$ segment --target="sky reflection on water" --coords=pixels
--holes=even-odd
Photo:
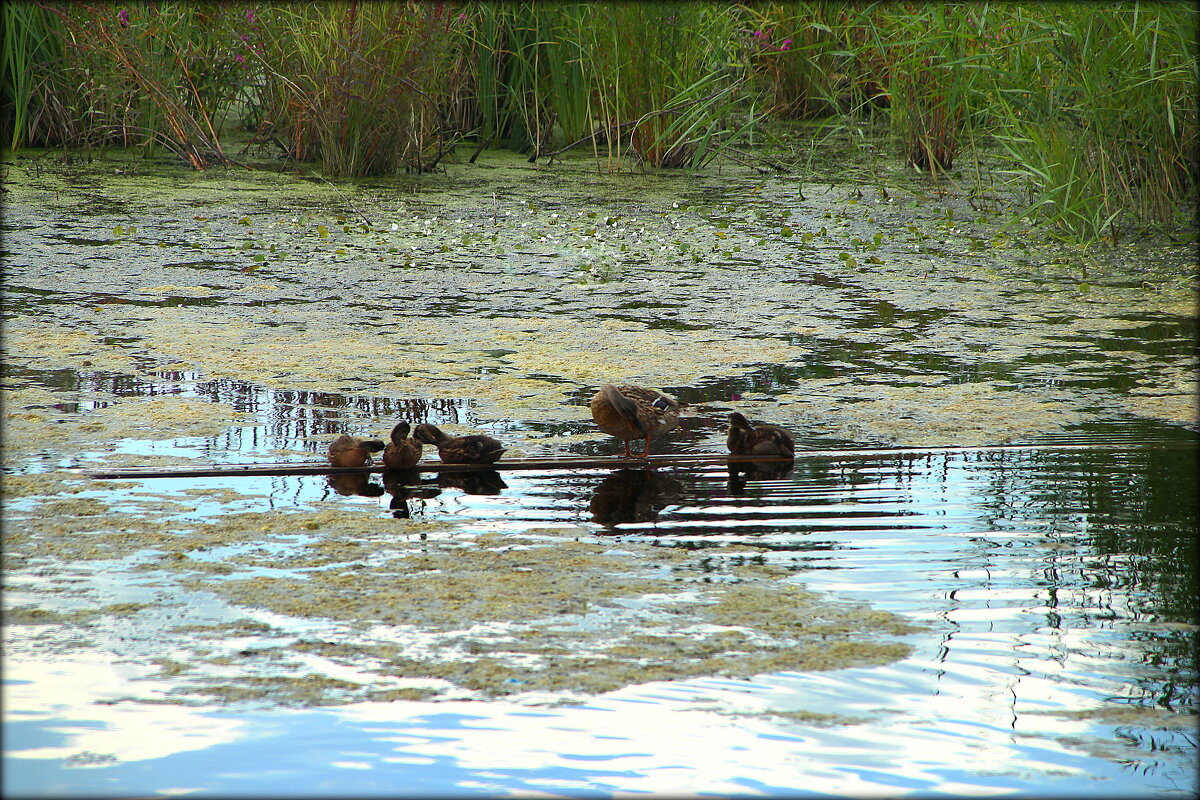
[[[792,794],[967,793],[1127,794],[1189,792],[1196,739],[1183,713],[1196,708],[1195,676],[1185,655],[1194,639],[1185,599],[1195,591],[1183,555],[1194,518],[1177,491],[1195,472],[1195,448],[1188,438],[1143,428],[1144,446],[1095,451],[978,453],[804,462],[786,477],[746,482],[735,496],[723,470],[661,476],[648,484],[652,495],[670,477],[669,503],[641,497],[641,519],[605,529],[590,520],[589,498],[610,473],[509,473],[499,495],[474,495],[451,487],[421,502],[419,517],[454,519],[460,532],[582,523],[607,536],[710,551],[716,578],[727,548],[759,542],[761,558],[794,565],[804,585],[904,615],[931,628],[908,638],[917,648],[909,658],[882,667],[768,675],[746,681],[706,678],[634,686],[566,705],[530,705],[549,699],[368,703],[309,710],[188,707],[120,699],[164,681],[136,662],[108,661],[102,648],[89,660],[50,660],[28,643],[6,669],[7,749],[5,788],[9,794],[127,794],[195,790],[210,794],[487,795],[546,792],[599,797],[623,792]],[[253,495],[269,481],[272,495],[302,504],[331,496],[320,478],[206,479]],[[375,504],[387,515],[387,498],[343,497],[344,502]],[[1121,719],[1119,708],[1149,710]]]

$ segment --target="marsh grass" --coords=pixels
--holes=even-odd
[[[227,160],[221,144],[221,127],[240,89],[240,70],[232,42],[237,17],[228,6],[162,2],[123,7],[105,3],[47,4],[41,7],[54,15],[65,33],[63,61],[56,76],[62,102],[71,126],[60,133],[67,144],[90,146],[99,144],[140,145],[151,149],[161,143],[198,169]]]
[[[590,3],[515,3],[507,4],[479,3],[473,12],[470,33],[473,71],[477,94],[480,142],[484,145],[503,140],[516,150],[538,153],[551,146],[561,146],[584,137],[594,128],[593,93],[588,71],[589,56],[583,44],[595,10]]]
[[[9,2],[0,6],[0,19],[3,23],[3,49],[0,53],[0,128],[6,145],[16,149],[33,144],[52,144],[58,142],[62,130],[69,126],[59,102],[59,87],[54,86],[55,66],[62,61],[64,36],[56,16],[37,6],[26,2]]]
[[[320,163],[324,175],[349,177],[436,169],[462,138],[474,138],[478,149],[500,143],[545,161],[573,148],[590,150],[600,170],[632,166],[702,168],[720,155],[741,159],[771,118],[820,120],[821,126],[790,158],[798,164],[840,133],[885,128],[899,156],[935,181],[962,182],[961,157],[977,165],[999,147],[1007,168],[975,179],[1009,181],[987,187],[991,196],[1023,199],[1015,213],[1076,241],[1115,240],[1137,229],[1186,227],[1200,179],[1196,7],[1180,2],[994,4],[806,1],[730,4],[703,2],[427,2],[396,0],[229,4],[171,2],[79,3],[47,2],[4,4],[3,130],[12,146],[62,144],[73,147],[165,145],[199,170],[224,159],[221,130],[230,112],[291,159]]]
[[[737,17],[733,9],[700,2],[578,3],[479,5],[472,36],[481,119],[480,136],[486,143],[503,138],[538,157],[585,144],[611,169],[619,167],[628,154],[653,167],[701,167],[738,134],[735,118],[747,98],[737,93],[742,80],[733,61],[733,31]]]
[[[1170,228],[1189,223],[1183,217],[1194,204],[1200,172],[1197,95],[1200,78],[1196,57],[1199,10],[1186,3],[1044,3],[1040,4],[910,3],[831,4],[794,2],[751,7],[758,22],[774,18],[806,57],[792,60],[788,69],[758,69],[755,75],[776,80],[774,111],[802,115],[815,95],[840,112],[827,119],[832,126],[854,127],[857,120],[886,108],[888,123],[906,162],[938,179],[949,173],[962,151],[998,143],[1007,157],[1010,185],[1027,199],[1015,215],[1047,224],[1058,234],[1077,241],[1115,240],[1132,228]]]
[[[1029,199],[1024,215],[1049,223],[1065,235],[1076,239],[1119,238],[1123,229],[1155,225],[1172,225],[1195,192],[1200,175],[1197,94],[1196,27],[1200,13],[1188,4],[1119,4],[1099,5],[1094,13],[1081,14],[1072,4],[1041,5],[1031,12],[1018,8],[1011,21],[1022,33],[1007,43],[1004,69],[996,75],[997,139],[1011,156],[1011,173],[1022,182]]]
[[[747,5],[742,33],[755,86],[761,93],[765,114],[786,119],[823,118],[849,109],[847,103],[852,91],[857,92],[866,87],[857,80],[849,50],[839,38],[847,29],[843,23],[848,12],[841,3],[789,1],[791,2]]]
[[[455,16],[445,3],[395,2],[350,2],[278,3],[263,7],[250,49],[263,73],[260,98],[262,135],[271,136],[295,160],[321,162],[326,175],[347,177],[386,174],[400,170],[427,171],[435,168],[456,138],[446,122],[457,79]]]

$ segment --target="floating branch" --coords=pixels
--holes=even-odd
[[[456,472],[627,468],[632,467],[689,467],[722,466],[742,463],[765,464],[783,464],[792,460],[784,458],[719,454],[666,454],[652,456],[648,459],[604,457],[557,457],[503,460],[494,464],[448,464],[437,461],[421,461],[411,469],[422,472]],[[218,464],[169,468],[161,466],[74,470],[87,477],[101,479],[235,476],[243,475],[268,476],[353,474],[384,472],[383,465],[355,468],[332,467],[326,463],[252,463],[248,464]],[[1115,448],[1113,444],[1054,444],[1050,445],[998,445],[909,448],[874,448],[800,451],[795,454],[796,459],[817,459],[911,457],[958,453],[985,452],[1098,450]]]

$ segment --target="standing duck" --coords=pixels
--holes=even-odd
[[[680,406],[676,400],[655,390],[631,385],[606,385],[595,394],[590,405],[593,419],[602,430],[623,440],[626,458],[634,458],[629,445],[631,439],[644,438],[647,444],[641,458],[649,457],[651,439],[667,433],[678,425]]]
[[[412,467],[420,460],[422,449],[422,443],[414,438],[409,438],[410,424],[406,422],[400,422],[392,430],[390,434],[390,442],[384,449],[382,458],[384,465],[393,470],[404,470]]]
[[[443,462],[448,463],[495,463],[507,449],[498,440],[485,435],[470,435],[459,437],[451,437],[432,424],[424,423],[416,426],[412,437],[417,441],[435,445]]]
[[[371,453],[383,450],[385,446],[384,442],[378,440],[357,438],[347,434],[343,434],[331,443],[328,450],[328,459],[331,465],[337,467],[360,467],[367,466],[372,463]]]
[[[794,458],[795,444],[792,435],[782,428],[767,424],[752,426],[745,416],[734,411],[730,416],[730,424],[727,437],[727,444],[731,454],[740,455],[771,456],[786,458]]]

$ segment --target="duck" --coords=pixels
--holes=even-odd
[[[786,430],[777,426],[766,424],[753,426],[742,413],[734,412],[730,414],[730,422],[727,438],[727,444],[731,453],[737,455],[772,456],[784,458],[793,458],[795,451],[794,437]]]
[[[328,458],[331,465],[337,467],[361,467],[370,465],[372,461],[371,453],[382,451],[385,447],[384,441],[354,437],[348,434],[343,434],[331,443],[328,450]]]
[[[449,436],[433,424],[424,423],[416,426],[412,437],[419,442],[436,445],[442,462],[449,463],[495,463],[507,449],[497,439],[484,435],[470,435],[459,437]]]
[[[405,470],[414,466],[420,459],[422,451],[422,442],[409,437],[410,425],[407,421],[402,421],[393,428],[390,434],[390,442],[386,446],[383,452],[382,460],[385,466],[394,470]]]
[[[678,424],[681,406],[675,399],[655,390],[633,385],[605,385],[591,399],[590,407],[593,419],[601,430],[624,441],[624,458],[635,458],[630,449],[630,440],[643,437],[647,443],[640,458],[649,458],[651,440],[673,430]]]

